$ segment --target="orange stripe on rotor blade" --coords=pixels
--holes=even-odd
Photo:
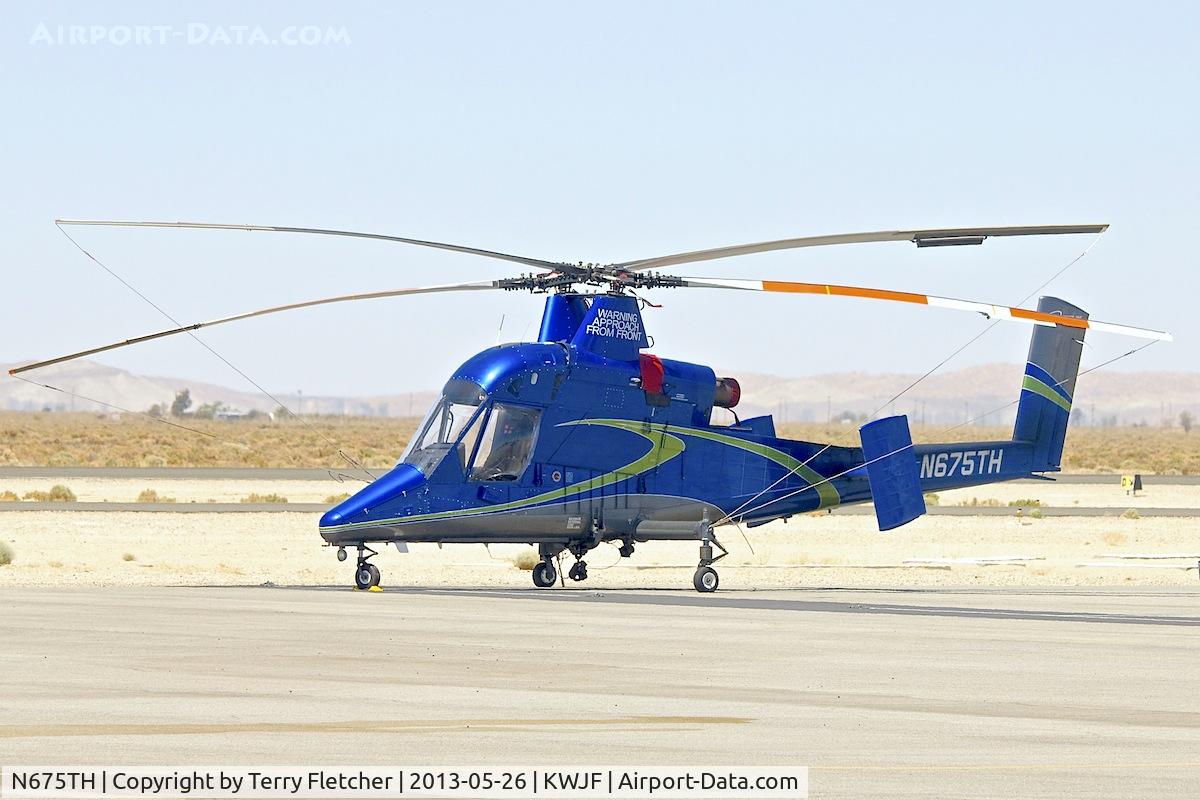
[[[1082,329],[1089,328],[1086,320],[1054,314],[1045,313],[1018,308],[1009,308],[1010,316],[1017,318],[1026,319]]]
[[[812,294],[819,294],[887,300],[919,304],[928,304],[927,295],[904,292],[858,287],[780,281],[762,281],[764,291]]]

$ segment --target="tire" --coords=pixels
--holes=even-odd
[[[546,561],[540,561],[534,567],[532,571],[532,577],[534,585],[539,588],[548,588],[553,587],[557,579],[557,572],[552,562]]]
[[[364,563],[357,568],[355,575],[355,584],[358,589],[362,590],[366,590],[379,584],[381,575],[378,567],[372,564]]]
[[[697,569],[694,575],[693,583],[696,590],[702,593],[710,593],[716,590],[719,584],[719,577],[715,569],[709,566],[705,566]]]

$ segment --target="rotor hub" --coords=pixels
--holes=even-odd
[[[651,272],[635,272],[609,266],[582,262],[576,265],[562,264],[553,272],[523,274],[518,277],[498,280],[496,284],[498,288],[508,291],[530,291],[536,293],[555,291],[570,291],[578,285],[608,288],[609,292],[619,294],[631,289],[665,288],[684,286],[683,278]]]

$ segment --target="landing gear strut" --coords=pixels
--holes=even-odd
[[[574,581],[581,582],[587,579],[588,575],[586,563],[582,557],[595,545],[587,542],[580,541],[571,543],[568,548],[571,553],[576,559],[568,573],[568,577]]]
[[[360,590],[366,590],[379,585],[381,574],[379,569],[373,564],[369,563],[369,559],[378,553],[361,542],[358,546],[358,558],[355,576],[355,585]],[[341,551],[338,556],[341,558]]]
[[[711,565],[726,556],[728,552],[716,539],[712,533],[712,528],[706,518],[703,522],[699,564],[693,579],[694,588],[699,592],[708,593],[715,591],[719,584],[719,575]],[[714,557],[713,550],[714,546],[720,550],[720,554]]]

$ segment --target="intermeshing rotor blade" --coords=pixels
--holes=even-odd
[[[477,255],[521,264],[542,269],[557,270],[563,264],[545,260],[503,253],[466,246],[381,234],[340,230],[297,227],[215,223],[148,221],[64,220],[56,220],[57,225],[85,225],[119,227],[146,227],[262,231],[340,236],[388,241]]]
[[[872,288],[784,281],[686,277],[681,279],[685,287],[700,288],[715,288],[873,299],[907,303],[980,313],[993,319],[1048,325],[1055,325],[1120,334],[1134,337],[1166,341],[1172,341],[1171,333],[1099,321],[1092,319],[1085,320],[1021,308],[914,293]]]
[[[833,245],[897,241],[910,241],[920,247],[980,244],[990,237],[1100,233],[1108,229],[1108,224],[1089,225],[1062,225],[898,230],[828,235],[779,240],[730,246],[624,262],[610,265],[613,270],[637,271],[769,251]]]
[[[487,290],[499,288],[496,281],[466,283],[388,290],[374,292],[336,296],[266,308],[165,330],[21,366],[9,370],[10,376],[124,347],[131,345],[232,322],[298,309],[343,302],[443,292]]]

